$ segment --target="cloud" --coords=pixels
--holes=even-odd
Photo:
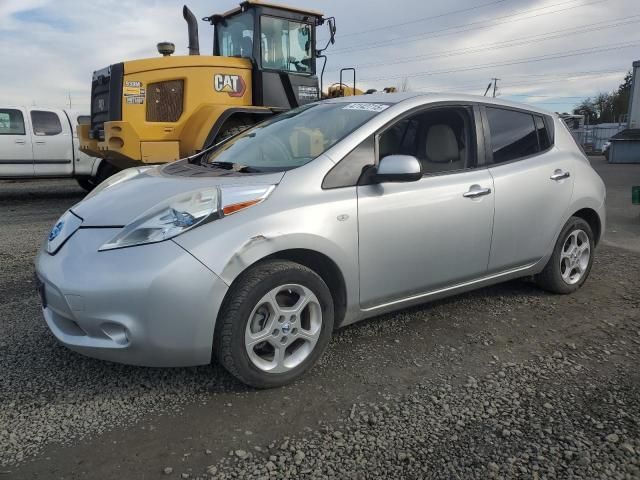
[[[358,67],[358,85],[364,88],[380,88],[390,85],[400,86],[407,79],[410,88],[418,90],[448,90],[482,94],[491,77],[499,77],[499,94],[558,110],[569,110],[581,97],[615,89],[640,49],[640,9],[635,0],[451,0],[445,3],[405,0],[392,4],[378,0],[346,2],[335,0],[299,0],[296,4],[323,9],[326,14],[336,16],[338,28],[336,44],[326,51],[329,57],[325,85],[337,81],[340,67]],[[155,43],[166,40],[176,43],[177,54],[185,54],[187,45],[186,25],[181,14],[182,3],[165,0],[96,0],[92,2],[78,2],[74,0],[1,0],[0,5],[0,44],[2,63],[0,70],[0,103],[65,106],[70,95],[74,106],[88,110],[92,71],[123,60],[157,56]],[[513,63],[523,59],[623,43],[637,42],[637,46],[599,52],[587,51],[582,55],[524,63]],[[214,13],[209,0],[195,0],[188,3],[198,18]],[[201,52],[211,53],[212,27],[200,22]],[[219,12],[234,7],[237,3],[227,1],[216,4]],[[328,36],[320,26],[319,43]]]

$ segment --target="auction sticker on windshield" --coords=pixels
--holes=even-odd
[[[346,106],[342,108],[345,110],[357,110],[377,112],[381,112],[388,108],[390,105],[386,104],[368,103],[351,103]]]

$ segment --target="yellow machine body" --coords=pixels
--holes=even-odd
[[[225,112],[235,107],[241,107],[270,112],[266,107],[252,107],[251,61],[247,59],[215,56],[168,56],[125,62],[121,94],[122,121],[105,121],[104,126],[104,139],[89,139],[89,125],[80,125],[78,130],[81,149],[91,155],[109,159],[114,165],[127,166],[132,162],[155,163],[171,161],[191,155],[201,149],[212,126]]]

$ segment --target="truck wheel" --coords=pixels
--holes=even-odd
[[[83,177],[79,178],[76,178],[77,182],[85,191],[90,192],[95,186],[95,185],[90,177]]]
[[[119,169],[104,159],[99,166],[96,175],[87,179],[87,183],[92,186],[86,191],[90,191],[105,180],[119,171]],[[82,184],[79,185],[86,189]],[[79,184],[81,179],[78,179]]]
[[[594,236],[588,223],[580,217],[571,217],[565,225],[557,240],[554,250],[543,271],[535,277],[536,282],[540,287],[553,293],[564,294],[572,293],[581,287],[588,277],[592,266],[594,255]]]
[[[218,143],[226,139],[239,134],[246,130],[254,125],[250,123],[245,119],[235,120],[237,121],[232,120],[225,125],[223,130],[220,132],[216,138],[215,143]]]
[[[290,261],[270,260],[261,263],[251,268],[236,281],[228,293],[217,320],[214,339],[214,351],[220,363],[233,375],[244,383],[257,388],[270,388],[285,385],[299,378],[316,363],[329,342],[333,327],[333,300],[328,287],[319,275],[307,267]]]

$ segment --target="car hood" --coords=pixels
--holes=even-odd
[[[202,176],[187,176],[168,174],[163,166],[159,166],[148,169],[137,168],[139,173],[124,181],[115,184],[101,191],[94,195],[90,195],[82,201],[71,208],[74,214],[83,219],[82,227],[120,227],[127,224],[160,202],[179,194],[205,188],[209,188],[217,186],[237,186],[274,185],[279,183],[284,176],[284,172],[261,174],[245,174],[207,175],[205,171]]]

